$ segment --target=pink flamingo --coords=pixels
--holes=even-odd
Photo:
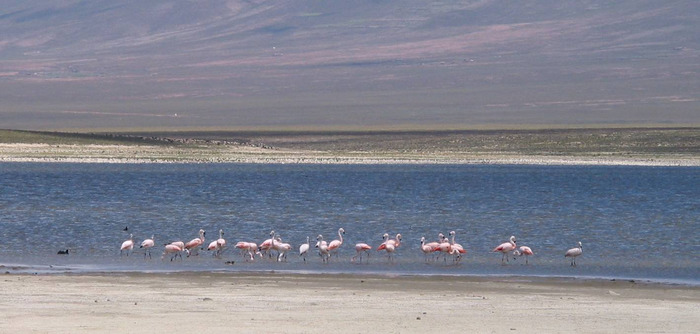
[[[357,257],[359,256],[360,264],[362,261],[362,254],[365,253],[367,254],[367,257],[369,257],[369,252],[372,248],[371,246],[365,243],[358,243],[355,245],[356,255],[352,257],[351,262],[354,262]]]
[[[223,230],[219,230],[219,239],[213,241],[208,245],[207,250],[212,251],[214,251],[213,255],[217,257],[219,257],[221,254],[226,243],[226,241],[223,237]]]
[[[388,238],[388,234],[385,233],[383,237],[386,241],[380,245],[377,249],[378,251],[383,250],[387,251],[389,261],[392,262],[393,260],[393,254],[398,247],[400,246],[402,238],[401,234],[397,234],[395,238],[396,239],[392,239],[386,240]]]
[[[425,255],[425,260],[427,263],[428,259],[428,255],[433,253],[436,251],[437,247],[437,242],[434,242],[435,246],[429,244],[425,242],[425,237],[421,237],[421,250]]]
[[[437,249],[438,251],[438,247],[440,244],[440,242],[434,241],[435,242],[431,242],[424,244],[426,245],[433,248],[433,252],[431,253],[436,253]],[[442,241],[444,238],[444,234],[440,233],[438,235],[438,240]],[[427,259],[427,256],[426,257]]]
[[[502,264],[506,264],[503,261],[508,262],[507,253],[511,252],[516,249],[516,240],[515,236],[511,236],[509,240],[509,242],[503,243],[495,248],[492,252],[500,252],[503,254],[502,259]]]
[[[218,242],[215,240],[211,242],[210,243],[207,248],[208,251],[214,251],[213,256],[218,256],[219,246]]]
[[[155,244],[154,240],[154,236],[152,234],[152,237],[143,241],[140,246],[140,248],[145,248],[144,256],[144,258],[147,254],[149,258],[153,258],[151,256],[151,249]]]
[[[339,247],[342,245],[343,241],[343,236],[341,235],[345,234],[345,229],[341,228],[338,230],[339,240],[337,239],[332,241],[328,244],[328,248],[329,252],[334,253],[337,257]]]
[[[133,237],[133,234],[130,234],[129,238],[122,243],[120,249],[120,257],[125,252],[127,257],[129,254],[133,249],[134,245]]]
[[[444,261],[445,262],[446,262],[446,258],[449,253],[450,255],[451,249],[451,244],[448,238],[446,237],[441,233],[440,232],[439,236],[441,239],[437,246],[435,250],[437,252],[443,253]],[[438,260],[440,255],[441,254],[438,254]]]
[[[256,243],[251,242],[239,241],[235,246],[235,248],[240,249],[242,255],[246,261],[248,261],[248,257],[252,262],[254,259],[254,255],[259,254],[262,258],[262,254],[258,251],[258,247]],[[248,256],[245,255],[248,254]]]
[[[185,249],[188,253],[188,258],[191,252],[194,248],[195,251],[204,243],[205,239],[205,231],[201,228],[199,231],[199,238],[195,238],[185,244]]]
[[[170,254],[172,254],[170,261],[171,261],[179,255],[182,261],[182,257],[181,252],[183,251],[184,247],[184,243],[180,242],[173,242],[175,243],[167,244],[165,245],[163,254],[162,259],[164,259],[165,255]],[[182,243],[183,247],[180,247],[180,243]]]
[[[276,233],[273,229],[270,233],[270,238],[265,240],[260,244],[259,249],[263,254],[267,254],[270,259],[273,255],[271,253],[275,235]]]
[[[513,255],[516,256],[522,256],[524,255],[526,260],[526,264],[528,264],[528,258],[530,255],[534,255],[534,254],[530,247],[526,246],[520,246],[519,248],[513,251]]]
[[[182,241],[173,241],[175,242],[171,242],[170,244],[175,245],[182,249],[183,251],[185,248],[185,243]]]
[[[582,244],[579,240],[578,245],[578,247],[569,249],[565,254],[565,257],[571,257],[571,266],[576,266],[575,258],[581,255],[582,255]]]

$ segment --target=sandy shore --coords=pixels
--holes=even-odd
[[[327,331],[338,333],[412,333],[433,331],[491,333],[625,332],[648,333],[696,333],[700,325],[700,288],[693,287],[626,282],[507,278],[399,277],[324,275],[197,273],[143,274],[58,275],[5,275],[0,292],[2,311],[0,328],[17,332],[57,333],[102,332],[156,333],[214,330],[223,333],[317,333]]]
[[[104,145],[59,145],[37,144],[0,144],[0,162],[51,162],[80,163],[240,163],[263,164],[507,164],[530,165],[586,165],[651,166],[700,166],[700,157],[693,155],[609,155],[603,154],[576,156],[566,155],[530,155],[514,153],[486,153],[442,152],[420,153],[358,152],[330,152],[303,150],[274,150],[245,146],[231,146],[225,147],[207,146],[196,148],[149,146]]]

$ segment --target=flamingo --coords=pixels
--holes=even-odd
[[[281,236],[275,234],[272,239],[271,244],[269,250],[271,251],[273,250],[277,252],[277,256],[275,258],[277,262],[281,262],[281,259],[284,258],[286,259],[286,254],[283,254],[286,252],[290,250],[291,250],[291,246],[287,243],[283,243],[282,240]]]
[[[392,262],[393,260],[393,254],[398,247],[400,246],[402,238],[401,234],[397,234],[395,238],[396,239],[391,239],[387,240],[386,239],[388,239],[388,234],[385,233],[383,237],[386,240],[385,242],[380,245],[377,249],[378,251],[383,250],[387,251],[389,261]]]
[[[223,230],[219,230],[219,239],[213,241],[208,245],[207,249],[211,251],[216,251],[212,254],[218,258],[221,254],[226,243],[226,241],[223,237]]]
[[[271,259],[271,250],[276,232],[273,229],[270,233],[270,238],[265,240],[260,244],[259,249],[262,253],[267,254]]]
[[[354,262],[359,255],[360,263],[362,262],[362,254],[365,253],[367,254],[367,257],[369,257],[369,252],[372,248],[371,246],[365,243],[358,243],[355,245],[356,255],[352,257],[351,262]]]
[[[508,262],[507,253],[511,252],[516,249],[516,240],[515,236],[511,236],[509,240],[509,242],[503,243],[495,248],[492,252],[500,252],[503,254],[502,259],[502,264],[506,264],[503,261]]]
[[[262,254],[258,251],[258,247],[256,243],[251,242],[239,241],[235,246],[235,248],[240,249],[242,255],[247,262],[249,258],[245,256],[248,254],[251,261],[255,260],[254,259],[254,255],[259,254],[262,258]]]
[[[450,255],[451,249],[451,244],[449,240],[444,234],[440,233],[439,236],[440,237],[440,241],[437,246],[435,250],[437,252],[443,253],[444,262],[446,262],[446,258],[449,253]],[[440,254],[438,254],[437,258],[439,259]]]
[[[345,232],[346,231],[342,228],[338,229],[339,241],[338,239],[331,241],[328,245],[329,252],[335,253],[337,257],[339,247],[342,245],[343,241],[343,236],[342,236]]]
[[[224,249],[222,248],[225,247],[226,243],[226,241],[223,237],[224,233],[223,230],[220,229],[219,232],[219,237],[217,240],[218,245],[219,243],[220,249]]]
[[[513,255],[516,256],[522,256],[524,255],[526,260],[526,264],[528,264],[528,258],[530,255],[534,255],[534,254],[530,247],[526,246],[520,246],[519,248],[513,251]]]
[[[426,245],[433,248],[433,253],[435,253],[440,243],[435,241],[434,242],[430,242],[425,244]],[[443,233],[439,233],[438,236],[438,240],[442,241],[445,238]],[[427,256],[426,257],[427,259]]]
[[[384,233],[382,237],[383,242],[377,247],[377,251],[383,250],[386,248],[386,244],[389,239],[389,235],[388,233]]]
[[[205,232],[202,228],[199,231],[199,238],[195,238],[190,241],[186,243],[184,248],[188,253],[188,257],[189,257],[191,250],[195,250],[203,244],[205,240]]]
[[[174,241],[169,244],[177,246],[183,250],[185,249],[185,243],[182,241]]]
[[[310,246],[310,239],[308,235],[307,238],[307,239],[305,244],[300,245],[299,249],[300,257],[303,257],[303,261],[306,262],[306,257],[308,253]]]
[[[425,242],[425,237],[421,237],[421,250],[425,255],[425,260],[427,263],[428,259],[428,255],[436,251],[436,247],[434,247],[430,245]]]
[[[129,253],[133,250],[134,244],[133,238],[133,234],[130,234],[129,238],[123,242],[120,248],[120,256],[123,255],[124,252],[126,252],[126,256],[129,256]]]
[[[173,242],[175,243],[166,244],[164,250],[164,252],[162,258],[163,260],[166,254],[172,254],[170,261],[172,261],[179,255],[182,261],[182,257],[181,252],[182,252],[184,248],[184,244],[183,242],[183,247],[179,247],[181,242]]]
[[[396,239],[389,239],[387,242],[387,243],[392,244],[394,244],[394,247],[397,248],[400,246],[402,240],[402,236],[401,234],[397,234],[395,238]]]
[[[211,242],[210,243],[207,248],[207,250],[212,251],[214,251],[213,256],[218,256],[219,250],[219,245],[217,241],[215,240]]]
[[[570,249],[565,253],[565,257],[571,257],[571,266],[576,266],[575,258],[581,255],[582,255],[582,244],[579,240],[578,245],[578,247],[572,248]]]
[[[281,236],[277,236],[276,241],[276,242],[273,246],[278,252],[277,261],[281,263],[283,258],[286,263],[287,258],[287,254],[291,249],[292,248],[290,244],[282,242]]]
[[[328,249],[328,245],[326,241],[323,240],[323,236],[319,234],[317,237],[317,242],[315,247],[319,249],[319,256],[321,256],[323,262],[326,263],[330,260],[330,253]]]
[[[454,262],[458,262],[461,260],[462,254],[466,254],[466,251],[461,244],[456,243],[455,241],[456,231],[452,231],[448,233],[452,238],[450,244],[450,252],[448,252],[454,256],[455,256]]]
[[[151,249],[155,244],[154,240],[154,236],[152,234],[152,237],[143,241],[140,246],[140,248],[145,248],[144,257],[144,259],[147,254],[149,258],[153,258],[151,256]]]

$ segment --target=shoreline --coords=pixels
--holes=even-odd
[[[308,158],[283,159],[267,158],[236,159],[221,161],[182,160],[174,161],[146,159],[97,159],[93,158],[85,159],[32,158],[0,158],[0,163],[78,163],[83,164],[87,163],[94,164],[227,164],[281,164],[318,165],[521,165],[544,166],[628,166],[651,167],[700,167],[700,161],[675,160],[671,159],[615,160],[581,159],[572,158],[544,159],[522,158],[500,159],[460,159],[440,160],[430,159],[426,160],[408,159],[380,159]]]
[[[171,269],[154,268],[148,269],[132,269],[128,268],[116,269],[84,269],[68,264],[60,264],[32,265],[12,263],[0,263],[0,274],[11,275],[32,275],[36,276],[49,275],[107,276],[112,275],[170,275],[174,274],[197,275],[216,274],[240,276],[275,275],[302,276],[317,277],[321,276],[342,277],[368,277],[389,278],[393,277],[412,278],[451,278],[468,281],[496,280],[511,281],[527,281],[533,283],[541,282],[564,283],[583,283],[628,282],[637,284],[676,287],[700,288],[700,281],[685,279],[621,276],[576,275],[538,274],[527,274],[517,273],[513,274],[495,273],[425,273],[393,271],[382,272],[378,271],[362,271],[358,272],[340,271],[312,271],[301,269],[273,269],[269,268],[249,269],[239,269],[233,270],[221,268],[195,269],[191,268]]]
[[[277,153],[255,154],[233,154],[202,157],[191,154],[176,157],[140,156],[130,156],[122,154],[109,154],[101,156],[90,155],[86,156],[71,156],[67,153],[60,156],[53,156],[49,154],[37,153],[29,155],[3,152],[0,146],[0,163],[84,163],[107,164],[223,164],[227,163],[238,164],[292,164],[325,165],[524,165],[547,166],[637,166],[660,167],[700,167],[700,157],[624,157],[561,156],[523,155],[516,154],[510,155],[492,155],[432,156],[402,156],[386,157],[379,155],[356,156],[317,154],[281,154]]]
[[[349,275],[313,275],[274,273],[251,273],[237,274],[209,272],[160,274],[147,273],[39,275],[5,274],[0,298],[8,307],[4,314],[3,327],[17,330],[59,333],[133,331],[150,331],[181,330],[194,325],[211,330],[282,333],[303,333],[334,329],[340,333],[377,332],[423,332],[441,328],[448,332],[564,332],[658,332],[693,333],[700,324],[696,309],[700,303],[700,288],[615,281],[542,280],[530,281],[517,278],[487,278]]]
[[[233,163],[256,164],[455,164],[572,165],[647,166],[700,166],[700,128],[632,128],[618,127],[539,129],[523,127],[519,129],[445,130],[365,131],[320,130],[316,131],[269,130],[265,131],[151,131],[119,133],[72,133],[0,130],[0,162],[105,163]]]

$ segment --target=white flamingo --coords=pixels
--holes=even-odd
[[[220,250],[224,251],[223,250],[223,249],[226,245],[226,241],[223,237],[224,233],[223,230],[220,229],[219,232],[219,238],[216,240],[219,245]]]
[[[152,235],[152,237],[143,241],[140,246],[140,248],[145,248],[144,256],[144,258],[147,254],[149,258],[153,258],[151,256],[151,249],[155,244],[154,239],[154,235]]]
[[[317,237],[317,242],[315,247],[319,249],[319,255],[322,259],[322,262],[327,263],[330,259],[330,253],[329,251],[327,242],[323,240],[323,236],[319,234]]]
[[[310,239],[308,235],[306,239],[307,239],[305,244],[300,245],[299,249],[299,253],[300,257],[303,257],[303,261],[306,262],[306,257],[310,248]]]
[[[565,257],[571,257],[571,266],[576,266],[576,262],[575,260],[578,256],[582,255],[582,244],[579,240],[578,245],[578,247],[569,249],[565,254]]]
[[[458,262],[462,259],[462,254],[466,254],[466,251],[462,245],[455,242],[456,231],[452,231],[448,234],[451,236],[450,251],[449,253],[454,256],[454,262]]]
[[[128,257],[130,253],[133,249],[134,245],[133,237],[133,234],[130,234],[129,238],[122,243],[120,249],[120,256],[122,256],[125,252]]]
[[[278,252],[277,261],[278,262],[282,262],[283,258],[286,263],[287,258],[287,254],[291,249],[292,248],[290,244],[282,242],[281,236],[277,236],[276,238],[276,242],[273,244],[273,248]]]

